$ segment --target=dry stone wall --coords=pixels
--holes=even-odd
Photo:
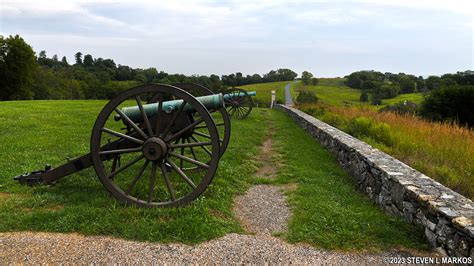
[[[305,113],[293,108],[282,105],[276,105],[275,107],[287,113],[302,127],[327,148],[335,154],[342,167],[351,173],[360,190],[364,192],[382,208],[387,213],[400,216],[410,223],[421,224],[424,228],[426,237],[430,244],[446,255],[460,257],[474,257],[474,203],[470,200],[457,193],[383,152]]]

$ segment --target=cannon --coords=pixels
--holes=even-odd
[[[226,107],[226,109],[231,117],[235,117],[237,119],[245,119],[250,113],[253,107],[253,103],[252,96],[256,96],[256,92],[248,92],[242,89],[238,88],[230,88],[226,93],[224,98],[224,102]]]
[[[234,95],[214,94],[206,88],[195,84],[182,83],[173,85],[151,84],[134,87],[122,92],[108,102],[100,112],[93,126],[90,141],[90,153],[69,161],[55,169],[47,164],[43,170],[23,174],[15,177],[19,182],[30,185],[39,184],[51,184],[64,177],[92,166],[104,187],[113,197],[122,202],[143,207],[172,207],[184,205],[194,200],[205,191],[215,175],[219,160],[227,147],[230,137],[230,122],[229,115],[224,106],[225,99],[233,98]]]

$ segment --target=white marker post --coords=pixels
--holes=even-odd
[[[271,104],[270,108],[273,108],[276,98],[276,92],[277,91],[273,90],[271,92]]]

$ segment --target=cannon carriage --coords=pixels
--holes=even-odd
[[[183,83],[174,85],[154,84],[138,86],[122,92],[107,103],[98,115],[92,130],[90,142],[90,153],[69,161],[65,164],[55,168],[48,165],[42,170],[20,175],[14,179],[29,185],[38,184],[51,184],[61,178],[89,167],[93,167],[101,182],[110,194],[119,201],[144,207],[164,207],[179,206],[191,202],[204,192],[215,175],[220,158],[224,153],[229,143],[231,130],[229,114],[224,105],[225,101],[241,94],[214,94],[208,89],[200,85]]]

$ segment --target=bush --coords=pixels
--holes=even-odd
[[[366,117],[359,117],[351,120],[347,125],[345,131],[349,134],[359,138],[364,137],[372,138],[374,140],[387,146],[393,146],[393,139],[390,133],[390,128],[388,124],[381,122],[378,123],[371,119]]]
[[[301,104],[304,103],[313,103],[317,102],[318,99],[315,94],[311,91],[301,91],[298,95],[296,99],[297,102]]]
[[[374,94],[378,95],[381,97],[379,98],[386,99],[393,98],[397,96],[400,90],[400,88],[398,85],[394,84],[385,84],[373,90]]]
[[[405,100],[406,101],[396,103],[392,105],[388,105],[380,109],[379,112],[393,112],[399,114],[417,114],[419,110],[419,106],[415,103],[411,101]]]
[[[471,85],[467,86],[458,86],[440,89],[430,92],[423,102],[420,111],[421,115],[429,119],[440,121],[445,120],[458,122],[462,125],[466,125],[469,127],[474,127],[474,86]]]
[[[366,92],[362,92],[360,96],[360,101],[363,102],[368,102],[369,98],[367,93]]]
[[[311,80],[311,85],[317,85],[319,81],[319,79],[315,77],[314,76]]]
[[[380,95],[376,94],[374,94],[372,98],[372,105],[381,105],[382,103],[382,97]]]

